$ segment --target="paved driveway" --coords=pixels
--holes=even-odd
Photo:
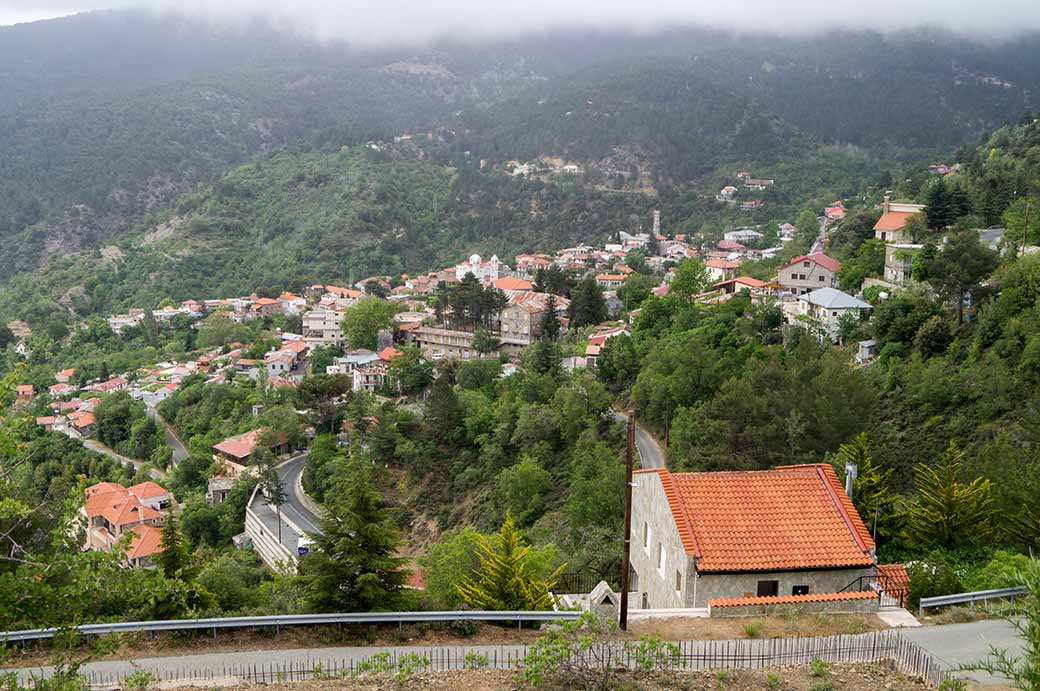
[[[901,631],[905,637],[921,646],[940,662],[947,669],[954,669],[962,665],[975,663],[985,658],[992,647],[1003,648],[1016,655],[1022,652],[1022,644],[1010,623],[1002,620],[987,620],[977,622],[936,626],[928,626]],[[1006,680],[995,678],[986,673],[972,672],[963,675],[984,684],[1004,684]]]

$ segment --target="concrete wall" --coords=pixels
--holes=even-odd
[[[630,605],[634,608],[681,608],[697,606],[690,603],[696,583],[696,574],[692,567],[692,561],[686,553],[679,536],[659,475],[655,473],[639,473],[634,476],[632,525],[631,564],[637,575],[637,582],[632,589],[638,593],[638,597]],[[658,569],[658,546],[664,546],[665,564],[663,572]],[[649,545],[644,546],[644,525],[649,525],[650,533]],[[677,570],[680,574],[681,588],[677,591],[675,587]]]
[[[699,574],[696,602],[686,605],[692,607],[707,607],[707,601],[714,598],[756,596],[758,581],[775,580],[779,582],[777,595],[791,596],[793,587],[799,585],[809,585],[809,594],[838,592],[862,576],[870,576],[875,572],[872,567],[859,569],[844,569],[789,572],[774,572],[731,574]]]

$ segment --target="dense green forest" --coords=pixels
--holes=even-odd
[[[451,135],[444,161],[461,171],[463,160],[497,162],[557,154],[590,163],[612,155],[648,166],[656,186],[682,190],[728,163],[781,165],[822,145],[854,145],[876,156],[900,159],[909,150],[951,148],[1035,106],[1038,52],[1034,36],[985,44],[938,32],[834,32],[805,39],[742,35],[694,29],[649,35],[560,33],[475,45],[443,43],[412,50],[361,51],[338,43],[315,44],[256,25],[229,32],[185,19],[131,12],[104,12],[0,29],[0,62],[9,67],[0,77],[0,229],[6,261],[0,268],[0,280],[80,250],[90,250],[141,233],[140,219],[236,165],[284,148],[331,151],[400,133],[444,127]],[[489,222],[469,232],[474,240],[494,243],[512,230]],[[495,186],[482,177],[471,194],[497,196]]]

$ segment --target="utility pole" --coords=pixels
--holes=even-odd
[[[622,565],[619,625],[620,630],[627,630],[630,561],[632,497],[633,461],[635,434],[635,410],[628,410],[626,460],[625,516],[624,523],[623,561]]]

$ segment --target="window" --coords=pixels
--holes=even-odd
[[[682,575],[680,570],[676,570],[675,575],[675,590],[680,593],[682,589]]]
[[[651,531],[648,522],[644,522],[643,529],[643,547],[649,554]]]
[[[792,587],[792,595],[805,595],[809,594],[810,590],[810,585],[796,585]]]
[[[757,596],[761,597],[768,596],[774,596],[778,595],[778,590],[779,582],[776,580],[764,580],[762,581],[758,581],[757,586]]]
[[[821,275],[817,279],[821,282],[825,282],[825,276]]]
[[[804,261],[803,263],[803,267],[808,268],[810,267],[810,261]]]
[[[658,570],[664,575],[666,559],[665,561],[665,552],[662,543],[658,543]]]

